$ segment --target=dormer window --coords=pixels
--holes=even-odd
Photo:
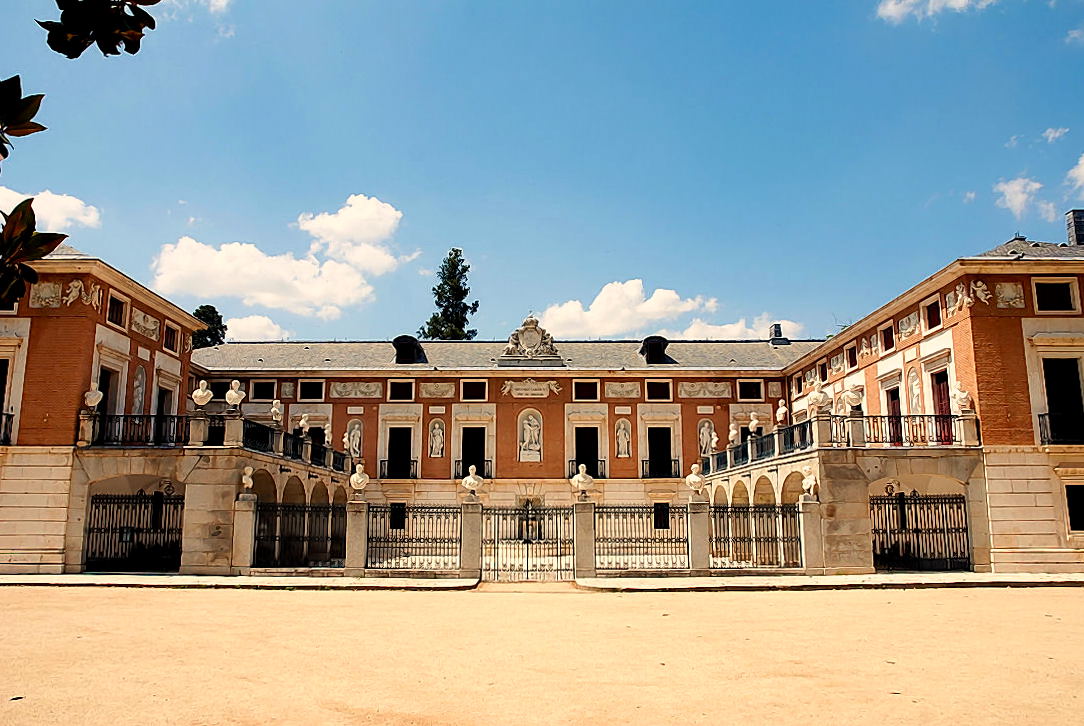
[[[400,335],[391,342],[395,349],[395,364],[411,364],[426,363],[427,361],[424,351],[419,341],[415,337],[408,335]]]
[[[665,353],[669,343],[665,337],[659,336],[649,336],[643,340],[639,353],[645,360],[646,364],[667,364],[676,362]]]

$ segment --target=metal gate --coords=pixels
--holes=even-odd
[[[535,506],[528,501],[521,507],[484,508],[482,516],[482,578],[486,581],[523,581],[572,580],[574,575],[573,512],[572,507],[549,507]]]
[[[920,495],[913,490],[910,495],[901,492],[884,496],[870,496],[874,566],[880,570],[968,570],[971,566],[966,498],[962,495]]]
[[[168,493],[159,491],[148,495],[142,489],[133,495],[100,494],[92,495],[86,533],[86,571],[164,572],[177,571],[180,565],[182,525],[184,502],[184,495],[173,495],[171,486]]]
[[[287,567],[298,568],[309,567],[326,568],[343,567],[345,554],[345,504],[320,504],[316,505],[258,502],[256,509],[256,528],[253,566],[272,568]]]

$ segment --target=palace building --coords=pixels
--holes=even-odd
[[[190,340],[200,321],[104,262],[65,246],[35,265],[41,278],[14,309],[0,313],[0,572],[171,571],[198,574],[290,573],[455,575],[488,579],[558,579],[606,574],[763,572],[864,573],[882,569],[972,569],[978,571],[1084,571],[1084,320],[1079,293],[1084,267],[1084,211],[1069,212],[1066,243],[1041,243],[1018,237],[976,256],[957,259],[828,340],[788,340],[775,325],[768,340],[714,341],[665,340],[577,341],[555,339],[530,315],[502,341],[420,341],[406,334],[389,341],[231,343],[193,351]]]

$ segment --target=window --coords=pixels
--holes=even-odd
[[[927,330],[931,330],[940,326],[942,321],[940,300],[934,300],[923,305],[923,313]]]
[[[414,397],[414,382],[410,380],[404,381],[400,379],[395,381],[389,381],[388,388],[388,401],[412,401]]]
[[[670,504],[665,502],[655,502],[653,505],[653,528],[657,530],[666,530],[670,529]]]
[[[1084,485],[1076,484],[1066,484],[1065,487],[1070,531],[1084,531]]]
[[[828,366],[826,362],[820,362],[817,366],[819,380],[822,382],[827,382],[829,377],[828,372]]]
[[[598,381],[573,381],[573,400],[578,401],[599,401],[599,385]]]
[[[1074,280],[1058,279],[1045,279],[1043,280],[1034,280],[1034,294],[1037,312],[1079,312],[1077,288]]]
[[[461,385],[461,399],[464,401],[485,401],[487,398],[487,381],[463,381]]]
[[[107,321],[112,324],[125,329],[127,323],[128,302],[114,293],[110,293],[107,309]]]
[[[209,388],[212,392],[215,400],[224,400],[226,392],[230,390],[231,381],[209,381]]]
[[[669,380],[659,381],[652,381],[650,380],[646,382],[646,400],[667,401],[671,400],[671,383]]]
[[[803,389],[803,377],[800,373],[793,376],[792,381],[792,386],[794,395],[796,396],[801,394]]]
[[[4,307],[0,306],[0,313],[5,314],[13,314],[17,312],[18,308],[18,299],[12,302],[10,306]]]
[[[270,401],[275,399],[276,387],[276,382],[273,380],[250,381],[250,392],[251,400],[256,401]]]
[[[745,380],[743,381],[738,381],[737,388],[739,401],[756,401],[763,400],[763,389],[762,382],[758,380]]]
[[[298,399],[304,401],[322,401],[324,397],[324,382],[321,380],[301,380],[298,385]]]
[[[163,346],[165,350],[176,353],[178,349],[180,337],[180,330],[175,326],[167,322],[164,327],[163,338]]]
[[[895,346],[895,336],[894,329],[891,324],[879,330],[882,352],[887,352],[893,350]]]
[[[858,351],[857,346],[851,346],[845,349],[846,365],[848,369],[853,369],[857,367],[858,363]]]

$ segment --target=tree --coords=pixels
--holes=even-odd
[[[432,315],[418,333],[421,338],[437,340],[471,340],[477,335],[477,329],[465,329],[469,322],[468,316],[475,314],[479,307],[479,302],[465,303],[471,289],[466,284],[470,266],[465,262],[461,248],[452,248],[444,259],[438,272],[438,283],[432,290],[438,311]]]
[[[227,329],[221,315],[213,305],[204,304],[199,306],[193,313],[194,317],[207,325],[206,329],[193,332],[192,343],[194,349],[209,347],[224,343]]]

